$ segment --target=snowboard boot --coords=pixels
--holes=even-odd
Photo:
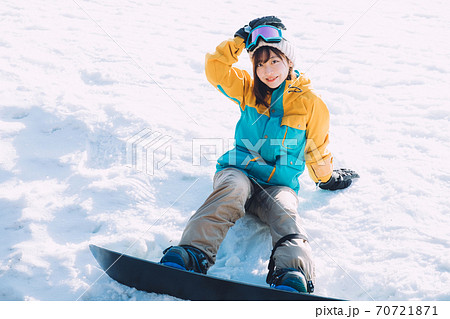
[[[304,275],[302,271],[296,269],[290,268],[286,268],[282,269],[277,269],[273,274],[270,284],[273,288],[292,292],[296,292],[305,293],[313,291],[313,286],[312,282],[307,282]]]
[[[179,269],[201,273],[206,274],[209,267],[209,263],[207,258],[205,254],[200,250],[192,246],[182,245],[184,246],[172,246],[164,250],[164,255],[161,260],[160,263],[164,265]]]

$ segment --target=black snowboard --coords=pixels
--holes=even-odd
[[[308,294],[288,292],[271,288],[222,279],[210,276],[177,269],[153,262],[126,255],[90,244],[90,250],[101,267],[111,278],[127,286],[137,288],[135,289],[161,294],[167,294],[182,299],[189,300],[212,301],[220,301],[224,300],[231,301],[270,300],[324,301],[337,300],[337,299]]]

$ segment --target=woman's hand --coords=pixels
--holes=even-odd
[[[275,27],[279,29],[286,30],[285,26],[279,18],[275,16],[267,16],[263,17],[257,18],[249,22],[249,26],[253,29],[259,26],[264,25],[270,25]]]
[[[234,36],[237,36],[243,38],[245,42],[247,41],[250,31],[255,28],[262,25],[270,25],[283,30],[287,30],[285,26],[280,19],[275,16],[263,16],[265,17],[256,18],[251,21],[246,25],[238,30],[236,32]]]
[[[355,171],[348,169],[337,169],[339,170],[334,170],[330,179],[326,182],[325,183],[319,182],[318,185],[321,189],[329,190],[333,191],[346,188],[352,184],[352,180],[356,178],[359,178],[359,176]]]

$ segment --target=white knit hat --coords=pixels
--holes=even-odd
[[[295,64],[295,57],[294,46],[288,41],[284,38],[279,42],[273,43],[266,42],[261,39],[255,48],[250,52],[249,53],[250,59],[253,59],[253,55],[255,51],[261,47],[266,46],[272,47],[276,48],[286,55],[286,56],[291,62]]]

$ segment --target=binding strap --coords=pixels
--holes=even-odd
[[[268,268],[269,272],[266,278],[266,283],[271,284],[272,281],[275,268],[274,254],[277,248],[282,245],[285,241],[288,241],[294,239],[301,239],[306,240],[308,239],[304,236],[299,234],[290,234],[283,237],[277,241],[273,248],[270,258]],[[309,287],[310,285],[308,281],[308,283],[308,291],[314,289]]]

